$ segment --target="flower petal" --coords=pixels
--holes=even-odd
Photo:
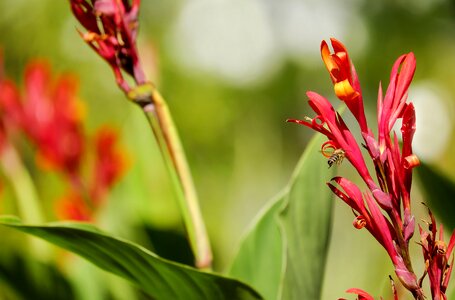
[[[356,288],[353,288],[349,289],[345,292],[348,293],[357,294],[359,296],[359,300],[374,300],[374,297],[370,295],[370,294],[365,291],[361,289]]]
[[[388,224],[388,222],[382,213],[377,204],[367,192],[365,195],[365,199],[367,203],[371,215],[372,227],[372,233],[375,237],[386,250],[396,266],[396,259],[397,261],[396,252],[393,242],[392,233]]]

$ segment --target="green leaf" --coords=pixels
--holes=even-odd
[[[16,251],[12,251],[7,255],[0,258],[0,291],[6,289],[18,297],[6,297],[0,292],[0,299],[28,299],[41,300],[45,299],[62,300],[70,300],[75,299],[73,288],[68,280],[62,272],[54,265],[41,262],[37,260],[32,260],[30,256],[22,255]]]
[[[266,299],[277,299],[279,291],[279,283],[282,277],[283,245],[280,230],[278,223],[278,216],[283,205],[285,194],[273,200],[259,215],[254,223],[254,226],[243,241],[229,272],[230,276],[237,278],[246,282],[257,289]]]
[[[425,200],[427,204],[431,209],[442,221],[446,227],[446,229],[455,230],[455,203],[453,200],[455,196],[455,183],[448,178],[448,177],[432,167],[422,162],[421,165],[416,169],[420,185],[425,195]]]
[[[243,240],[238,253],[231,267],[230,274],[248,283],[254,287],[267,299],[320,299],[331,226],[333,196],[330,190],[324,183],[333,176],[333,170],[327,170],[327,164],[319,152],[319,148],[324,140],[323,136],[317,134],[308,145],[284,193],[268,204],[265,210],[259,214],[252,227]]]
[[[299,163],[291,181],[285,209],[281,215],[286,242],[287,256],[285,273],[283,283],[282,299],[320,299],[328,249],[332,217],[333,194],[327,186],[326,181],[333,177],[333,170],[328,170],[327,163],[321,159],[322,155],[318,151],[325,138],[319,135],[309,143]]]
[[[40,226],[24,225],[10,218],[0,217],[0,223],[26,233],[39,237],[79,255],[87,259],[99,267],[105,270],[125,278],[138,286],[155,299],[180,299],[184,300],[191,299],[262,299],[260,295],[250,287],[240,281],[201,271],[160,258],[151,252],[136,244],[104,234],[91,227],[69,222],[52,224]]]

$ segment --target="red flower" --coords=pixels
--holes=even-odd
[[[53,78],[49,65],[42,61],[34,61],[27,66],[24,79],[25,91],[22,95],[13,82],[0,76],[0,151],[5,143],[13,144],[14,140],[12,133],[24,133],[36,147],[36,158],[39,166],[54,169],[63,173],[70,186],[70,193],[58,201],[57,208],[57,216],[77,220],[89,220],[109,190],[122,175],[126,167],[126,154],[119,148],[117,132],[107,127],[100,129],[95,138],[94,148],[85,148],[87,135],[83,132],[81,106],[77,99],[77,81],[71,75],[63,75]],[[89,150],[94,150],[93,176],[88,183],[84,180],[81,168],[82,160],[90,155]]]
[[[307,92],[309,103],[316,114],[314,118],[305,117],[304,120],[288,120],[311,128],[325,135],[329,139],[320,148],[326,157],[328,148],[344,155],[355,168],[368,187],[368,191],[363,193],[356,185],[344,178],[336,177],[331,180],[338,185],[327,183],[333,192],[353,209],[355,217],[353,224],[358,229],[365,227],[385,249],[393,262],[396,274],[405,287],[411,291],[416,298],[423,299],[423,293],[412,268],[409,253],[409,241],[414,232],[415,222],[414,217],[411,213],[410,194],[412,179],[412,168],[419,164],[418,158],[412,151],[412,141],[415,130],[415,113],[413,103],[407,103],[408,90],[414,74],[416,65],[413,53],[405,54],[398,58],[392,69],[389,86],[384,98],[380,87],[378,98],[378,139],[376,140],[366,121],[361,90],[357,74],[345,47],[337,39],[332,39],[333,55],[325,41],[321,42],[321,55],[331,77],[337,97],[345,103],[358,122],[366,148],[375,168],[377,181],[373,180],[368,170],[358,143],[340,115],[336,112],[328,100],[314,92]],[[397,135],[392,129],[398,119],[402,120],[401,130],[403,145],[399,145]]]
[[[37,147],[38,152],[37,159],[41,165],[61,170],[68,174],[74,174],[78,170],[84,149],[84,138],[80,121],[81,117],[76,95],[77,91],[77,83],[74,78],[68,75],[60,76],[55,80],[52,79],[50,68],[46,62],[36,61],[28,65],[25,74],[25,92],[22,96],[14,83],[6,79],[0,80],[0,107],[2,134],[3,139],[8,139],[8,132],[21,130],[26,133]]]
[[[61,170],[70,175],[76,173],[80,166],[81,160],[84,150],[84,138],[81,121],[81,114],[77,100],[77,84],[75,79],[68,75],[59,76],[54,82],[51,76],[50,68],[47,63],[37,61],[28,65],[25,75],[25,85],[26,93],[22,102],[22,109],[23,113],[22,126],[25,132],[37,146],[38,150],[38,161],[42,165]]]
[[[129,85],[123,77],[122,70],[134,78],[136,84],[140,85],[146,82],[144,73],[139,63],[139,59],[136,42],[138,27],[138,16],[140,0],[133,0],[131,4],[126,0],[94,0],[90,1],[82,0],[70,0],[70,2],[73,13],[81,24],[89,32],[81,35],[84,39],[112,68],[119,86],[127,93],[130,89]]]

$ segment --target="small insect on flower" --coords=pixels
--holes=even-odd
[[[329,168],[334,164],[340,165],[342,162],[345,156],[345,152],[343,149],[339,148],[340,149],[335,149],[330,157],[329,156],[328,162]]]
[[[340,165],[345,157],[346,152],[345,150],[341,148],[337,148],[332,142],[333,141],[328,141],[323,144],[321,148],[321,152],[324,156],[328,158],[328,162],[329,168],[334,164]]]

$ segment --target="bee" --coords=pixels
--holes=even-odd
[[[329,168],[334,164],[340,165],[342,162],[345,156],[345,152],[343,149],[339,148],[340,149],[335,149],[331,155],[328,159],[328,162]]]

